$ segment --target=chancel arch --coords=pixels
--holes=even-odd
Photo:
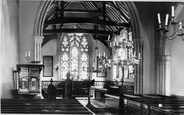
[[[136,46],[138,50],[135,50],[141,53],[142,61],[141,60],[141,65],[138,67],[137,67],[135,75],[136,76],[135,83],[136,83],[134,92],[138,94],[144,93],[143,92],[143,77],[139,77],[142,76],[143,76],[143,46],[142,48],[143,44],[142,39],[143,38],[142,31],[141,20],[140,22],[139,14],[136,12],[137,10],[134,3],[132,3],[126,2],[128,3],[123,3],[126,7],[129,15],[130,15],[131,20],[131,24],[133,33],[133,39],[135,39],[137,45]],[[46,13],[51,5],[54,5],[50,3],[54,1],[44,1],[41,6],[38,12],[37,16],[35,23],[36,21],[35,28],[35,35],[39,35],[39,36],[43,35],[44,22],[46,19]],[[60,70],[57,72],[59,76],[58,79],[60,79],[65,78],[60,76],[65,74],[63,72],[62,74]],[[92,60],[93,60],[92,58],[90,59],[89,60],[89,67],[88,70],[91,70],[92,66],[91,67],[90,65],[92,65]],[[92,57],[94,51],[91,48],[90,52],[91,52],[89,57]],[[89,25],[85,25],[81,28],[88,29],[89,27]],[[61,62],[60,57],[58,57],[58,63],[60,66]],[[57,50],[57,54],[59,54],[59,49],[60,44],[59,43]],[[94,29],[96,27],[91,26],[90,28]],[[89,73],[90,75],[88,76],[92,76],[92,74],[93,73]],[[91,37],[93,37],[90,35],[86,35]],[[57,39],[62,37],[59,36]],[[57,27],[56,25],[56,29],[58,29]],[[118,1],[117,4],[119,4]],[[69,66],[71,66],[70,63]],[[62,34],[64,35],[63,32]],[[90,45],[92,45],[91,43]]]

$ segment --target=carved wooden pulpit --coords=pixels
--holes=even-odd
[[[31,96],[33,97],[38,94],[40,94],[40,73],[42,69],[44,66],[45,65],[37,64],[19,64],[17,65],[18,75],[18,94],[22,95],[23,96],[31,97]]]

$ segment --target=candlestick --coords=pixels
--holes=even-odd
[[[140,59],[140,54],[139,52],[138,59]]]
[[[169,14],[166,14],[166,17],[165,24],[167,27],[168,23]]]
[[[160,13],[156,14],[158,15],[158,23],[161,24]]]

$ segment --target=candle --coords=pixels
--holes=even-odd
[[[168,23],[169,14],[166,14],[166,17],[165,24],[167,27]]]
[[[134,52],[134,57],[136,57],[136,52]]]
[[[32,52],[28,51],[28,57],[31,57],[31,53]]]
[[[138,59],[140,59],[140,54],[139,52]]]
[[[120,43],[116,42],[116,46],[120,45],[118,44]]]
[[[129,40],[132,41],[132,32],[129,32]]]
[[[112,44],[114,43],[110,42],[110,47],[114,46]]]
[[[27,50],[25,53],[25,57],[29,56],[28,55],[27,52],[28,54]]]
[[[158,104],[158,107],[162,107],[162,104]]]
[[[171,11],[171,16],[174,17],[174,6],[171,7],[172,13]]]
[[[110,39],[110,34],[108,37],[108,42]]]
[[[99,53],[99,57],[100,59],[100,55]]]
[[[105,56],[105,51],[104,53],[104,58]]]
[[[160,13],[156,14],[158,15],[158,23],[161,24]]]
[[[179,22],[179,30],[182,30],[182,22]]]

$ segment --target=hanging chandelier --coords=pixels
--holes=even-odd
[[[112,64],[122,66],[120,67],[125,67],[125,66],[127,67],[141,63],[140,62],[140,52],[137,57],[135,50],[134,52],[134,47],[132,39],[132,33],[130,30],[128,33],[127,29],[125,29],[123,34],[121,36],[121,33],[118,40],[114,35],[114,41],[110,40],[110,36],[108,36],[108,38],[107,42],[112,51],[114,51],[114,55],[113,57],[104,52],[104,54],[103,56],[99,56],[99,60],[101,64],[105,67],[111,67]]]
[[[181,36],[183,41],[184,41],[184,30],[183,26],[184,20],[176,22],[174,19],[175,18],[174,11],[174,6],[172,6],[171,9],[171,24],[173,28],[173,32],[172,30],[170,35],[167,33],[169,32],[168,27],[169,14],[166,14],[165,23],[165,24],[166,25],[162,26],[160,15],[160,13],[157,14],[158,18],[159,28],[156,30],[160,31],[161,35],[169,40],[173,40],[174,39],[178,36]]]

